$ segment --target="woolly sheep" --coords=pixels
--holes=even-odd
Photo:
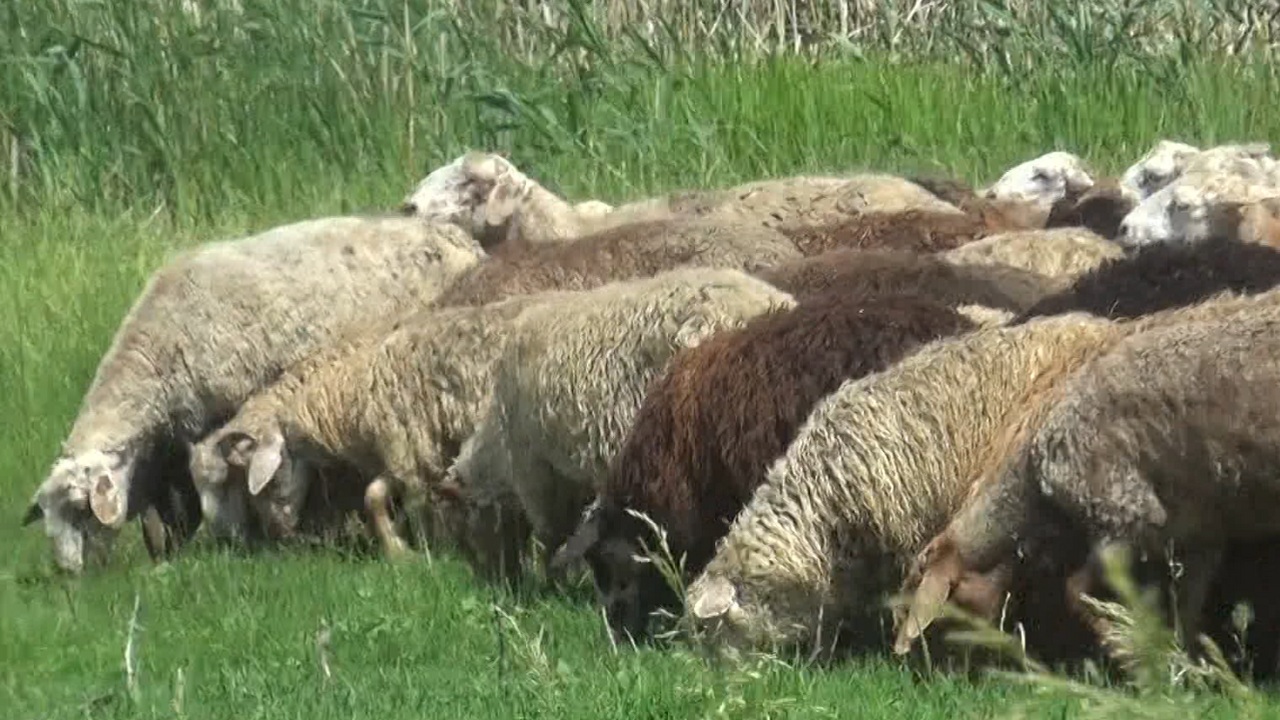
[[[1280,185],[1261,175],[1251,172],[1201,172],[1189,170],[1176,180],[1152,195],[1135,207],[1122,221],[1116,242],[1127,248],[1160,243],[1195,243],[1215,235],[1239,235],[1242,223],[1247,233],[1248,223],[1242,208],[1264,200],[1280,198]],[[1263,210],[1269,205],[1259,205]]]
[[[347,217],[318,219],[283,226],[246,238],[208,244],[178,255],[155,273],[129,312],[101,362],[60,455],[34,497],[26,521],[44,517],[58,566],[75,573],[83,568],[87,546],[105,552],[124,521],[175,491],[187,499],[186,509],[199,514],[186,466],[186,444],[202,436],[287,366],[366,318],[399,313],[430,301],[449,280],[485,257],[480,247],[460,229],[398,217]]]
[[[1141,248],[1135,253],[1107,261],[1097,268],[1079,278],[1067,289],[1043,299],[1011,322],[1017,324],[1039,316],[1081,311],[1112,319],[1131,318],[1198,302],[1225,291],[1243,294],[1262,292],[1280,284],[1280,250],[1261,245],[1224,240],[1214,240],[1192,245],[1158,244]]]
[[[460,444],[470,435],[489,396],[492,366],[503,349],[506,336],[521,312],[535,302],[553,302],[562,294],[550,293],[481,306],[422,311],[402,321],[389,332],[363,336],[348,347],[334,347],[299,364],[268,389],[247,401],[233,419],[193,448],[192,474],[203,496],[246,492],[254,498],[271,486],[266,498],[282,535],[289,535],[289,521],[298,517],[309,483],[294,470],[294,457],[311,467],[331,466],[338,461],[355,470],[363,485],[369,485],[366,502],[371,524],[387,555],[400,555],[408,549],[393,527],[388,502],[397,497],[412,519],[427,519],[418,512],[427,500],[427,488],[441,481]],[[234,536],[245,520],[234,515],[223,526]]]
[[[1082,566],[1081,549],[1070,547],[1073,536],[1086,540],[1085,551],[1113,543],[1133,543],[1143,555],[1166,559],[1165,550],[1172,547],[1183,569],[1176,616],[1184,638],[1196,638],[1204,602],[1224,550],[1231,541],[1249,542],[1275,536],[1280,527],[1270,510],[1280,499],[1275,469],[1280,462],[1280,430],[1275,413],[1280,376],[1280,304],[1273,294],[1233,300],[1185,321],[1158,325],[1120,342],[1064,385],[1062,396],[1021,449],[918,555],[903,588],[914,596],[894,648],[904,653],[948,600],[989,619],[996,614],[1004,588],[1014,586],[1027,556],[1037,565],[1059,568],[1064,596],[1079,574],[1068,580],[1067,573]]]
[[[892,250],[838,250],[765,268],[753,274],[795,297],[798,301],[833,290],[868,292],[883,294],[902,292],[919,293],[950,305],[972,304],[1021,312],[1057,289],[1059,283],[1037,273],[998,264],[982,265],[958,265],[946,262],[935,255]]]
[[[844,624],[857,646],[870,642],[884,592],[891,590],[917,549],[945,523],[982,469],[1004,451],[1005,434],[1037,395],[1058,382],[1123,335],[1116,323],[1081,314],[1045,318],[1014,328],[988,328],[926,345],[885,371],[847,382],[817,404],[784,456],[769,469],[766,480],[734,522],[705,571],[688,589],[688,617],[726,644],[741,647],[804,644]]]
[[[593,571],[598,594],[612,632],[619,637],[646,638],[651,613],[659,607],[675,610],[679,601],[654,565],[634,559],[646,548],[658,549],[658,538],[628,510],[642,512],[665,531],[669,550],[682,564],[685,580],[692,580],[712,556],[716,542],[763,479],[770,463],[784,452],[814,404],[846,380],[884,369],[925,342],[974,329],[972,321],[926,295],[854,291],[814,296],[790,310],[755,317],[740,330],[723,332],[675,357],[662,377],[649,389],[597,501],[555,560],[559,565],[585,557]]]
[[[1056,202],[1066,197],[1078,196],[1093,186],[1095,181],[1082,159],[1075,155],[1064,151],[1054,151],[1013,167],[980,194],[990,198],[1024,201],[1038,205],[1046,211]]]
[[[1119,184],[1122,192],[1135,202],[1141,202],[1179,178],[1188,167],[1194,164],[1205,167],[1239,158],[1248,160],[1261,161],[1270,159],[1270,145],[1264,142],[1221,145],[1206,150],[1184,143],[1162,139],[1145,155],[1122,173]]]
[[[738,270],[693,268],[670,271],[650,278],[615,283],[577,294],[556,305],[531,309],[521,317],[495,367],[493,399],[476,433],[464,443],[441,495],[461,503],[471,518],[463,543],[464,552],[483,576],[515,579],[519,573],[521,548],[529,530],[534,531],[550,555],[571,535],[582,511],[606,478],[609,463],[621,446],[650,384],[677,351],[695,346],[718,331],[737,328],[761,313],[795,306],[792,297]]]
[[[1121,222],[1136,206],[1136,201],[1127,195],[1114,180],[1102,180],[1078,197],[1068,197],[1054,204],[1045,223],[1046,228],[1078,227],[1087,229],[1108,240],[1113,240],[1119,235]]]
[[[939,254],[944,260],[960,265],[983,264],[1000,264],[1031,271],[1057,280],[1064,285],[1069,283],[1076,277],[1091,270],[1107,260],[1122,256],[1125,252],[1119,245],[1083,228],[1057,228],[1048,230],[1016,231],[992,235]]]
[[[830,223],[781,226],[782,230],[807,257],[841,248],[874,249],[880,248],[932,252],[956,248],[984,236],[1010,230],[1043,228],[1047,213],[1028,209],[1024,203],[1011,204],[993,204],[974,214],[914,209],[893,212],[869,211]]]
[[[718,266],[752,271],[801,257],[791,241],[771,228],[697,219],[675,219],[622,225],[564,243],[525,247],[502,253],[464,275],[435,301],[440,306],[483,304],[508,297],[547,290],[586,290],[611,281],[642,277],[683,266]]]

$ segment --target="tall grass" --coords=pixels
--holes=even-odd
[[[953,173],[976,183],[1051,147],[1081,152],[1103,171],[1117,171],[1161,136],[1201,143],[1275,137],[1280,118],[1269,110],[1280,84],[1271,62],[1274,18],[1264,3],[1178,1],[1043,3],[1015,0],[801,4],[782,0],[631,0],[545,3],[466,0],[44,0],[0,3],[0,400],[0,505],[16,520],[51,460],[119,320],[147,277],[172,248],[306,217],[395,205],[424,172],[471,147],[506,151],[518,165],[564,195],[618,200],[666,188],[716,185],[790,172],[870,169]],[[589,607],[578,598],[515,598],[481,588],[452,560],[392,567],[323,555],[244,559],[193,551],[172,567],[153,570],[140,561],[135,538],[105,577],[52,581],[42,534],[0,522],[0,704],[6,717],[638,717],[946,717],[994,714],[1018,689],[935,678],[923,684],[883,662],[827,673],[771,662],[730,671],[701,665],[678,653],[612,651]],[[1209,698],[1194,710],[1229,718],[1235,710]],[[1056,700],[1035,707],[1059,718],[1069,709]],[[130,674],[122,670],[126,639],[134,638]]]

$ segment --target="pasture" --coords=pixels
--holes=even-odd
[[[543,31],[478,2],[465,11],[434,0],[243,0],[243,11],[219,1],[198,18],[160,0],[12,3],[0,12],[0,399],[0,506],[8,519],[0,528],[0,708],[10,718],[474,718],[797,717],[921,718],[998,717],[1022,710],[1039,717],[1089,717],[1136,708],[1154,717],[1280,715],[1280,704],[1263,695],[1186,694],[1163,685],[1138,689],[1140,704],[1035,689],[1010,680],[916,675],[886,657],[817,668],[801,658],[762,658],[735,665],[706,660],[691,649],[611,649],[585,583],[567,596],[533,591],[518,596],[485,587],[448,553],[397,564],[321,550],[241,556],[197,544],[168,566],[151,565],[131,525],[110,567],[72,580],[53,573],[43,532],[17,523],[52,459],[118,323],[152,271],[173,249],[257,231],[297,219],[394,207],[424,173],[470,148],[503,150],[528,174],[568,198],[621,201],[668,189],[722,186],[767,176],[866,169],[951,174],[976,184],[1050,148],[1075,151],[1103,173],[1117,173],[1163,136],[1200,144],[1280,137],[1280,117],[1270,112],[1280,81],[1263,37],[1250,35],[1231,58],[1221,52],[1231,16],[1211,17],[1168,47],[1145,41],[1164,31],[1087,2],[1076,25],[1047,16],[1006,32],[957,32],[976,18],[939,18],[937,28],[876,26],[855,43],[802,53],[724,43],[686,46],[679,26],[646,35],[597,24],[581,3],[567,3],[562,27]]]

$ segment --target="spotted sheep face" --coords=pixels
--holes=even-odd
[[[134,460],[133,453],[95,450],[74,456],[61,458],[55,462],[47,478],[36,492],[22,522],[25,526],[43,518],[45,531],[51,542],[56,565],[66,572],[81,573],[89,560],[105,558],[126,518],[128,486]]]
[[[429,221],[455,224],[470,232],[487,249],[505,237],[507,229],[516,219],[517,213],[533,183],[505,158],[494,154],[471,152],[429,173],[407,197],[401,207],[402,214]]]
[[[1136,163],[1128,168],[1121,176],[1120,185],[1123,192],[1136,202],[1141,202],[1177,179],[1189,161],[1201,152],[1199,148],[1186,144],[1162,139]]]
[[[1094,180],[1079,157],[1067,152],[1055,151],[1016,166],[1008,171],[984,192],[987,198],[1029,202],[1046,208],[1067,197],[1077,197],[1093,187]]]

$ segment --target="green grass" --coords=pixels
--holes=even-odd
[[[172,249],[308,217],[395,205],[423,172],[472,147],[508,151],[516,164],[567,196],[622,200],[669,188],[717,185],[788,173],[863,169],[947,172],[978,182],[1051,147],[1074,150],[1114,173],[1163,136],[1202,143],[1277,137],[1280,116],[1270,111],[1280,78],[1257,54],[1223,61],[1189,40],[1168,53],[1137,56],[1100,20],[1064,35],[1060,25],[1029,26],[1005,64],[973,65],[993,49],[942,27],[908,60],[901,44],[869,42],[856,53],[743,58],[714,47],[697,53],[650,38],[601,37],[589,21],[520,38],[531,59],[519,61],[483,31],[484,7],[457,17],[440,2],[245,1],[245,16],[216,12],[199,25],[166,2],[50,2],[0,5],[0,399],[0,504],[11,516],[0,533],[0,714],[14,718],[209,718],[778,717],[943,718],[996,716],[1033,693],[1012,683],[939,678],[921,682],[886,659],[817,670],[798,663],[721,667],[685,651],[612,651],[586,594],[514,598],[483,587],[453,558],[397,566],[328,554],[233,557],[197,547],[169,567],[148,565],[132,528],[111,569],[74,580],[51,577],[43,535],[16,522],[55,454],[118,322],[147,277]],[[135,597],[141,598],[137,693],[126,689],[124,649]],[[1238,708],[1221,697],[1166,702],[1174,712],[1233,718]],[[1037,717],[1081,716],[1077,705],[1060,697],[1034,700]],[[329,627],[327,682],[315,646],[322,623]],[[1062,43],[1043,49],[1030,41],[1052,32]]]

